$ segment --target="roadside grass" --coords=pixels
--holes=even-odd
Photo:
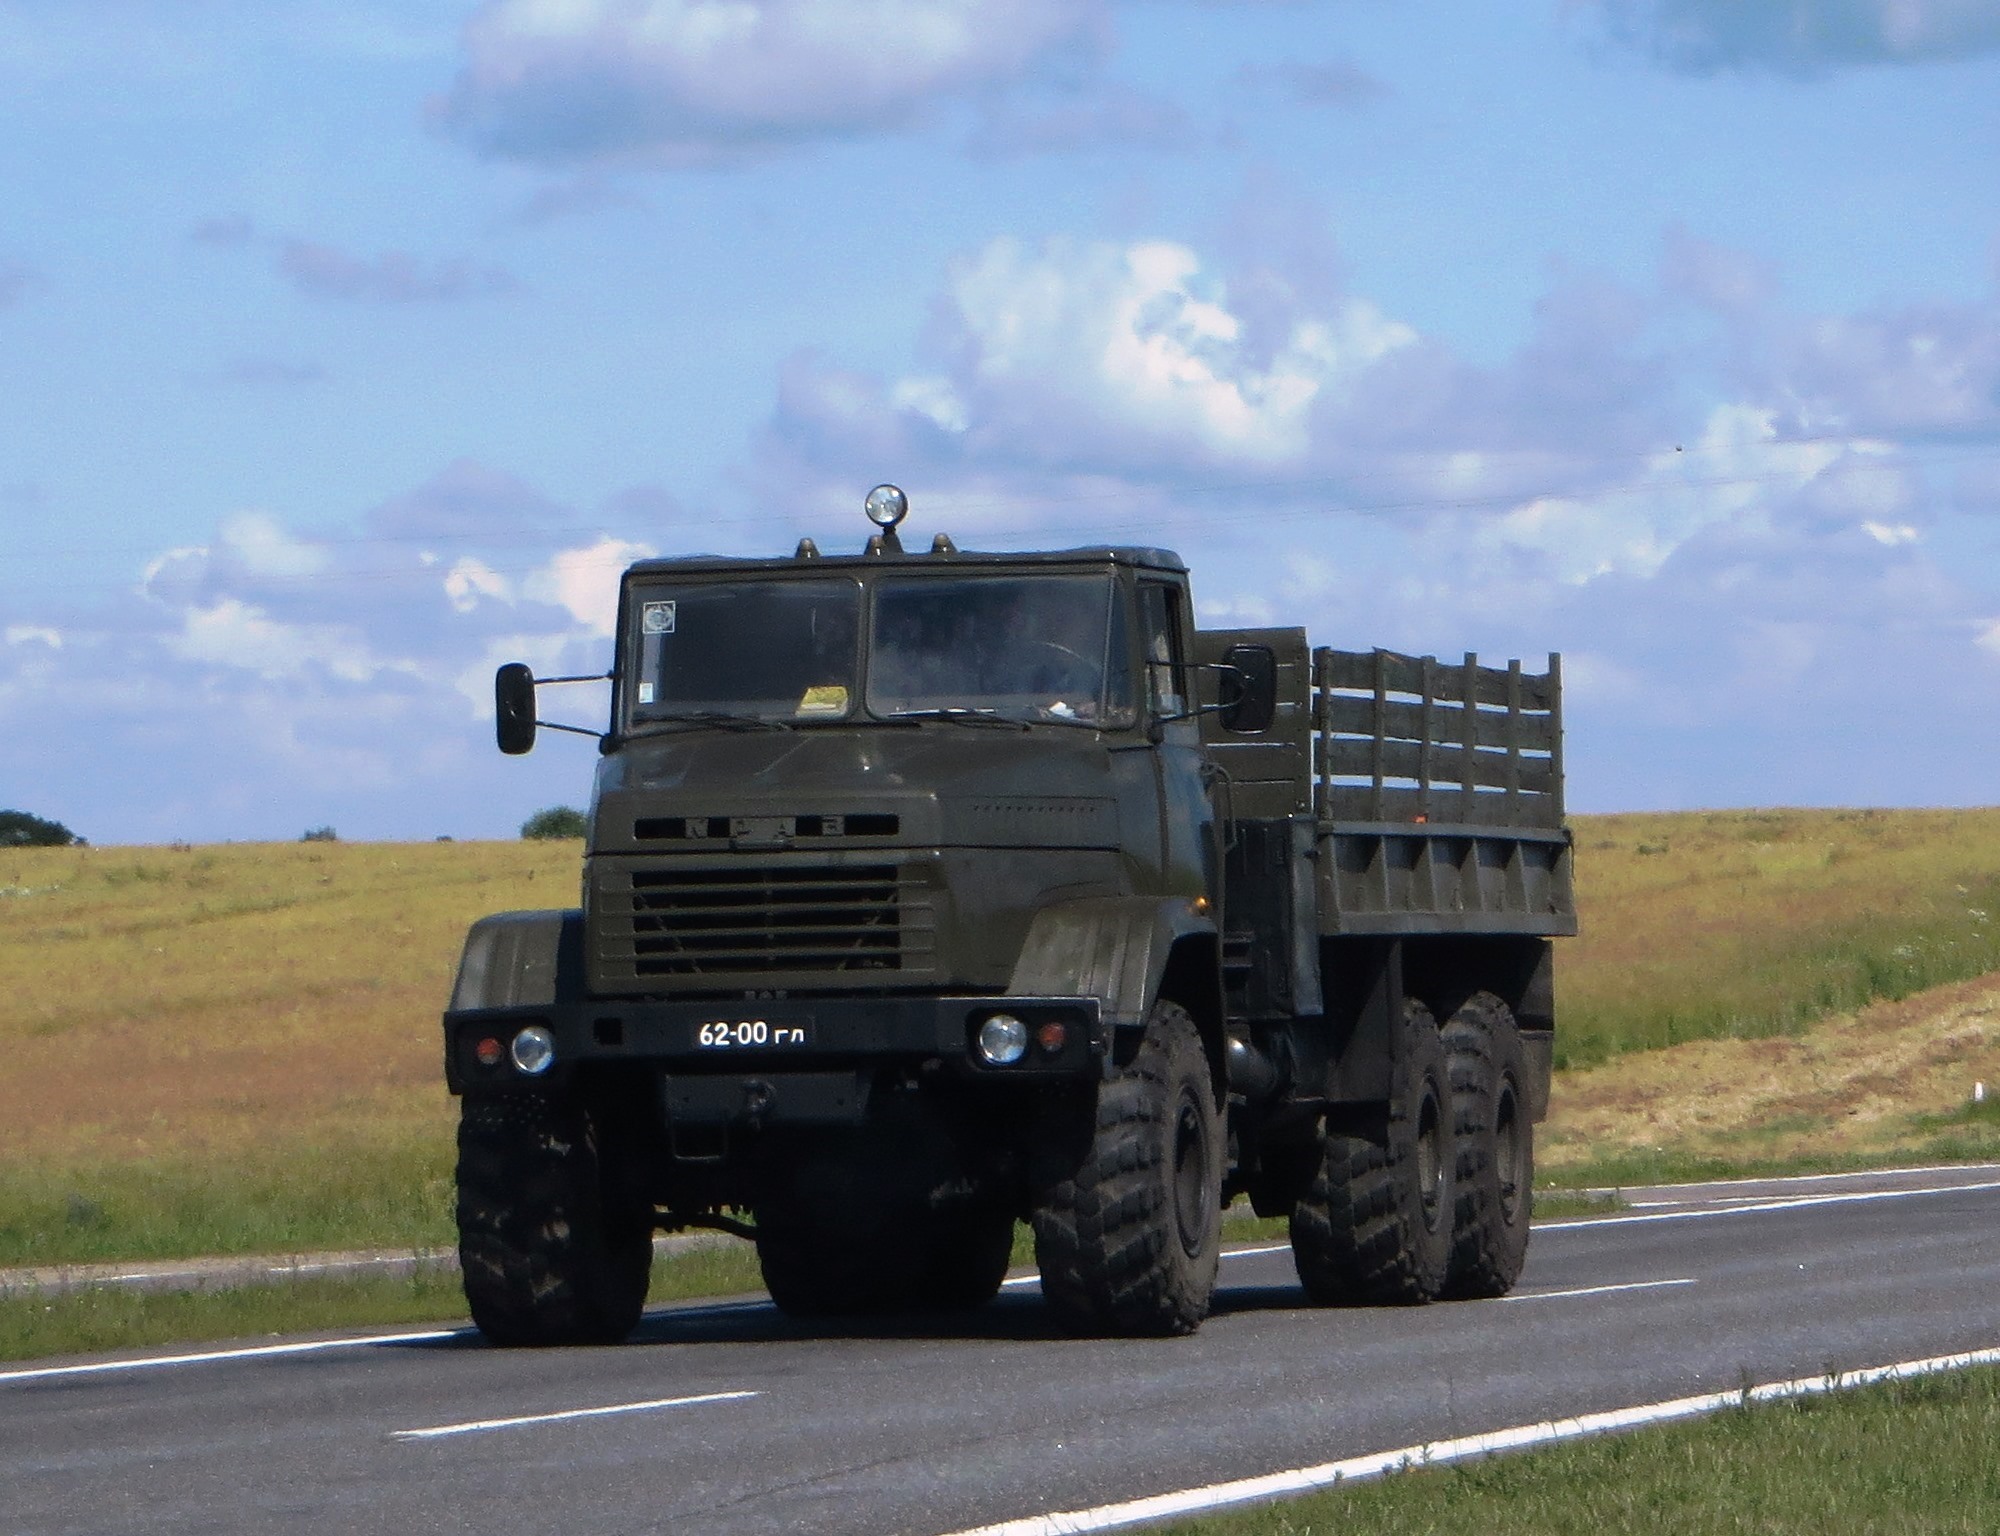
[[[331,844],[5,850],[0,858],[0,1152],[0,1265],[450,1243],[449,1176],[455,1109],[441,1083],[438,1023],[466,925],[486,911],[573,903],[580,870],[578,843]],[[1877,999],[2000,968],[2000,810],[1730,812],[1578,818],[1577,870],[1584,936],[1561,947],[1559,1049],[1566,1067],[1643,1064],[1632,1052],[1705,1036],[1743,1044],[1809,1045],[1808,1024]],[[1773,1115],[1797,1134],[1742,1129],[1737,1143],[1694,1148],[1730,1168],[1782,1163],[1827,1131],[1825,1107]],[[1971,1119],[1854,1147],[1864,1158],[1920,1142],[1939,1158],[1989,1155],[1993,1124]],[[1544,1172],[1568,1184],[1596,1158],[1637,1157],[1636,1140],[1565,1140],[1560,1117],[1545,1139]],[[1910,1096],[1897,1114],[1946,1115],[1960,1095]],[[1558,1117],[1592,1078],[1567,1069],[1557,1085]],[[1645,1145],[1671,1150],[1695,1143],[1655,1124]],[[1804,1057],[1757,1067],[1762,1077],[1814,1069]],[[1979,1067],[1986,1046],[1975,1044],[1960,1066]],[[1900,1091],[1888,1071],[1879,1097]]]
[[[1701,1420],[1446,1467],[1420,1468],[1274,1505],[1172,1525],[1169,1536],[1330,1536],[1362,1530],[1373,1536],[1431,1536],[1435,1532],[1502,1531],[1512,1536],[1602,1536],[1602,1532],[1658,1531],[1680,1536],[1822,1536],[1989,1536],[2000,1504],[2000,1370],[1977,1369],[1726,1411]]]
[[[458,1275],[452,1270],[422,1269],[406,1277],[369,1276],[308,1279],[185,1292],[143,1292],[120,1287],[0,1297],[0,1359],[10,1361],[226,1340],[434,1322],[466,1326],[468,1314]],[[752,1247],[734,1243],[694,1249],[655,1259],[648,1304],[761,1293],[762,1285]]]
[[[182,1155],[157,1162],[102,1161],[94,1167],[9,1166],[0,1178],[0,1267],[27,1267],[215,1255],[290,1254],[358,1247],[440,1249],[454,1244],[451,1134],[448,1122],[438,1138],[313,1145],[286,1137],[267,1158],[217,1164]]]

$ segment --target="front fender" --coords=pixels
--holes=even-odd
[[[503,912],[476,920],[467,935],[449,1005],[450,1012],[529,1006],[550,1006],[583,996],[583,915],[580,909]]]
[[[1192,936],[1214,944],[1217,932],[1214,922],[1185,897],[1092,897],[1060,902],[1039,909],[1032,921],[1007,989],[1009,996],[1079,996],[1099,999],[1105,1026],[1132,1027],[1143,1025],[1154,999],[1158,996],[1175,943]]]

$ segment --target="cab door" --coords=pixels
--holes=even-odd
[[[1160,806],[1163,894],[1207,897],[1219,906],[1221,853],[1211,779],[1197,721],[1192,714],[1194,703],[1191,636],[1185,584],[1144,576],[1137,586],[1146,696],[1156,746],[1153,754]]]

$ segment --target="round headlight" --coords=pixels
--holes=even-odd
[[[899,488],[891,484],[882,484],[870,490],[863,506],[869,520],[879,527],[886,529],[894,528],[906,517],[909,505],[907,495]]]
[[[546,1071],[554,1061],[555,1051],[553,1036],[547,1028],[540,1025],[530,1025],[520,1030],[514,1037],[510,1046],[510,1056],[516,1068],[526,1075],[539,1075]]]
[[[1018,1062],[1026,1052],[1028,1041],[1028,1028],[1019,1018],[1005,1014],[996,1014],[985,1020],[978,1031],[977,1048],[981,1057],[990,1065],[1005,1066]]]

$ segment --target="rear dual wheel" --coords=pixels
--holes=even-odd
[[[1525,1068],[1518,1028],[1511,1012],[1497,996],[1482,991],[1457,1010],[1441,1032],[1450,1081],[1456,1161],[1456,1208],[1451,1258],[1443,1294],[1454,1297],[1496,1297],[1508,1293],[1520,1273],[1528,1245],[1533,1173],[1533,1128],[1523,1095]]]
[[[1452,1103],[1444,1049],[1433,1017],[1420,1002],[1409,1000],[1393,1047],[1391,1092],[1386,1111],[1377,1123],[1330,1126],[1322,1137],[1320,1158],[1290,1220],[1291,1243],[1301,1284],[1315,1304],[1417,1304],[1435,1299],[1445,1286],[1453,1251],[1455,1160],[1452,1129]]]

